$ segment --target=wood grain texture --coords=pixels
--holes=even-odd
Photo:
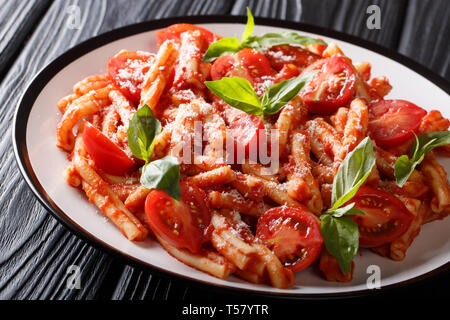
[[[2,78],[11,61],[13,60],[27,36],[31,33],[37,22],[47,10],[50,3],[50,0],[34,1],[5,0],[1,3],[0,16],[0,79]]]
[[[248,1],[244,0],[238,0],[233,8],[232,13],[235,14],[245,15],[245,9],[248,4],[256,16],[275,18],[286,20],[298,21],[332,29],[354,35],[396,50],[403,25],[403,18],[406,10],[407,0],[324,0],[320,1],[314,0],[252,0]],[[380,7],[381,15],[381,29],[369,30],[366,25],[368,16],[367,11],[368,6],[376,4]],[[282,27],[282,21],[279,26]]]
[[[16,9],[12,0],[0,7],[0,39],[8,39],[2,26],[11,25],[8,32],[19,32],[11,43],[1,41],[0,50],[0,68],[5,74],[0,86],[0,205],[0,299],[61,299],[190,300],[200,299],[212,302],[231,297],[229,293],[217,293],[179,279],[169,279],[127,265],[92,247],[72,234],[56,221],[37,201],[28,189],[18,171],[11,148],[10,127],[14,108],[23,90],[40,68],[74,45],[95,35],[128,24],[171,16],[202,14],[224,14],[245,15],[245,7],[249,6],[256,17],[270,17],[285,20],[300,21],[334,29],[362,37],[406,54],[429,66],[449,78],[449,10],[444,1],[370,0],[323,0],[248,0],[163,0],[95,0],[60,0],[53,3],[47,8],[41,4],[42,0],[20,3],[23,12],[34,12],[27,26],[2,18],[11,16]],[[367,16],[366,9],[369,4],[378,4],[382,12],[382,30],[368,30],[365,25]],[[67,276],[66,269],[73,263],[81,268],[81,290],[71,290],[66,287]],[[81,14],[81,25],[79,29],[67,28],[68,19],[67,8],[71,5],[79,6]],[[419,292],[432,296],[433,291],[419,286]],[[39,14],[29,8],[42,8]],[[402,290],[401,294],[412,294],[406,290]],[[14,61],[14,63],[1,63],[1,61]]]
[[[403,31],[400,39],[398,48],[399,52],[414,59],[440,75],[450,81],[450,4],[448,0],[438,0],[430,1],[410,0],[407,10],[405,20]]]

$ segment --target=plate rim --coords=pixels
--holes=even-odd
[[[213,289],[220,289],[235,293],[244,292],[258,295],[263,297],[308,299],[353,297],[388,291],[394,288],[401,287],[422,281],[438,274],[442,275],[450,270],[450,262],[428,272],[412,278],[384,286],[379,290],[363,289],[344,292],[321,293],[268,292],[256,287],[251,289],[245,288],[238,288],[197,279],[160,268],[140,260],[124,252],[114,248],[76,223],[62,210],[57,206],[47,193],[38,180],[31,165],[26,146],[26,133],[29,116],[36,99],[42,90],[51,79],[67,65],[86,54],[102,46],[114,41],[137,34],[162,28],[175,23],[191,23],[195,24],[208,23],[245,23],[246,16],[206,15],[197,15],[193,16],[181,16],[152,20],[120,27],[90,38],[69,49],[44,66],[27,84],[17,104],[14,114],[12,128],[12,140],[14,155],[21,174],[36,198],[50,213],[72,233],[97,248],[141,270],[148,270],[166,278],[180,278],[192,285],[206,286]],[[322,27],[293,21],[284,21],[277,19],[256,17],[254,22],[259,25],[286,28],[321,35],[350,43],[381,55],[395,61],[419,74],[450,95],[450,82],[421,64],[393,50],[375,43],[352,35]]]

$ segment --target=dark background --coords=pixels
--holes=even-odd
[[[223,302],[234,297],[244,302],[257,297],[232,291],[219,290],[176,278],[171,278],[127,265],[122,261],[98,250],[71,233],[59,223],[40,205],[26,185],[17,168],[11,146],[10,130],[14,109],[27,84],[42,67],[73,46],[91,37],[122,26],[144,21],[174,16],[223,14],[228,15],[245,15],[245,6],[249,6],[256,17],[269,17],[302,22],[342,31],[377,43],[411,57],[450,81],[450,1],[446,0],[274,0],[162,0],[106,0],[52,1],[0,0],[0,299],[103,299],[193,301]],[[404,299],[408,298],[427,299],[449,299],[446,287],[450,282],[450,276],[448,272],[419,283],[378,293],[371,294],[369,298],[382,299]],[[367,6],[377,4],[381,9],[381,30],[370,30],[366,28]],[[73,264],[80,266],[82,273],[80,290],[66,289],[67,267]],[[66,25],[68,17],[67,7],[73,4],[80,6],[82,26],[79,30],[71,30]]]

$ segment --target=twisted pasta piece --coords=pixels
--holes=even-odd
[[[88,93],[73,101],[65,112],[57,127],[57,146],[67,151],[72,151],[74,144],[74,136],[72,131],[75,125],[84,117],[95,114],[109,104],[108,94],[112,87],[105,87]]]
[[[150,68],[144,77],[141,90],[141,97],[139,107],[141,107],[146,104],[151,108],[154,114],[156,114],[156,107],[163,91],[167,83],[167,81],[178,57],[178,52],[173,41],[165,41],[161,46]]]
[[[311,172],[309,155],[310,151],[310,142],[308,134],[306,131],[295,131],[291,137],[291,152],[290,159],[293,165],[289,167],[290,171],[287,175],[288,181],[288,193],[290,197],[306,204],[311,211],[317,215],[321,214],[323,208],[323,204],[318,182],[313,176]]]
[[[367,135],[369,118],[367,105],[365,103],[362,99],[357,98],[352,101],[349,108],[347,116],[347,120],[344,128],[341,153],[338,157],[342,159],[345,158],[346,154],[354,149]]]
[[[330,166],[334,164],[339,164],[343,159],[342,145],[338,138],[339,136],[334,128],[323,119],[321,118],[317,118],[306,122],[305,127],[310,136],[311,140],[311,149],[314,154],[319,161],[319,162]]]
[[[159,243],[165,248],[168,253],[183,263],[196,269],[207,273],[221,279],[226,279],[235,269],[234,265],[229,262],[222,256],[213,251],[207,249],[203,249],[198,253],[192,253],[185,249],[180,249],[173,246],[168,243],[161,238],[157,236],[156,237]]]
[[[421,170],[425,177],[434,195],[430,203],[431,209],[434,213],[441,213],[446,211],[447,215],[450,208],[450,189],[449,184],[447,178],[447,174],[445,170],[442,166],[437,160],[433,152],[429,152],[426,156],[424,160],[421,165]]]
[[[265,272],[271,285],[277,288],[287,288],[293,284],[294,278],[292,271],[284,267],[276,256],[269,249],[253,236],[247,225],[241,220],[239,214],[223,209],[220,213],[213,211],[211,223],[215,227],[212,236],[212,243],[218,252],[222,254],[235,264],[240,271],[235,275],[242,276],[248,280],[259,283],[264,280]],[[248,274],[253,273],[253,277]]]
[[[109,74],[104,74],[100,75],[96,75],[90,76],[82,80],[74,85],[73,90],[75,94],[81,96],[88,93],[93,90],[97,90],[105,87],[111,84],[111,81],[108,75]]]
[[[195,31],[187,31],[181,34],[181,44],[180,46],[178,62],[175,67],[175,73],[173,86],[179,89],[187,88],[191,87],[199,89],[204,89],[205,87],[204,82],[209,74],[210,68],[210,64],[202,62],[203,50],[203,38],[200,32],[197,30]]]

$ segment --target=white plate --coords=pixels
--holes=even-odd
[[[32,189],[41,201],[56,217],[77,234],[104,248],[113,250],[139,263],[197,281],[215,285],[272,294],[302,295],[323,295],[353,293],[360,293],[367,290],[368,266],[375,265],[380,267],[382,288],[420,278],[431,273],[448,269],[450,258],[450,242],[448,234],[450,218],[425,225],[408,251],[405,261],[397,262],[379,256],[367,250],[362,250],[355,258],[355,269],[353,282],[347,283],[327,282],[312,268],[296,274],[295,285],[290,289],[282,290],[260,285],[251,284],[232,277],[226,280],[220,280],[182,264],[168,254],[158,243],[149,239],[142,243],[134,243],[127,240],[113,224],[108,221],[96,207],[89,202],[84,194],[68,185],[63,178],[63,171],[68,162],[66,158],[67,154],[56,147],[55,128],[61,116],[55,104],[62,97],[70,93],[73,84],[87,76],[106,72],[107,59],[122,49],[156,51],[155,31],[149,31],[180,21],[201,22],[214,22],[200,25],[222,36],[241,35],[244,25],[230,22],[242,21],[235,17],[190,17],[155,21],[123,28],[92,39],[76,47],[57,59],[40,73],[29,86],[17,110],[13,135],[16,154],[22,173]],[[442,79],[404,57],[361,40],[334,32],[298,24],[258,18],[255,34],[278,31],[294,30],[304,34],[322,37],[326,42],[335,41],[344,52],[355,61],[369,61],[372,65],[372,75],[377,76],[386,75],[394,87],[388,98],[406,99],[428,110],[439,109],[445,117],[450,117],[449,85]],[[402,64],[375,51],[381,52],[403,62],[419,72],[414,71]],[[445,168],[450,171],[450,161],[444,159]],[[361,44],[374,50],[367,49],[349,42]],[[283,29],[276,26],[283,25],[292,29]],[[307,33],[301,30],[315,31],[320,33]]]

